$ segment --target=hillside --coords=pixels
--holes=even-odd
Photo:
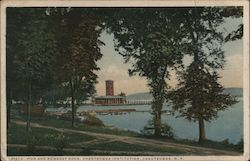
[[[241,97],[243,96],[243,89],[241,88],[226,88],[225,91],[225,93],[229,93],[234,96]]]
[[[142,93],[138,93],[132,94],[127,96],[127,100],[150,100],[152,99],[152,95],[148,92],[144,92]],[[225,91],[225,93],[229,93],[234,96],[238,97],[242,97],[243,95],[243,89],[241,88],[226,88]]]

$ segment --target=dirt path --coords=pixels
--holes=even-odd
[[[131,144],[141,145],[154,147],[163,148],[173,148],[182,151],[187,155],[205,155],[203,156],[212,155],[231,155],[229,156],[236,155],[241,155],[241,153],[230,151],[221,150],[203,147],[200,147],[188,145],[183,144],[166,142],[150,139],[142,138],[127,136],[114,135],[112,134],[98,133],[86,131],[59,128],[48,126],[43,125],[35,123],[31,123],[31,126],[34,127],[50,129],[62,132],[70,132],[88,135],[96,137],[98,141],[100,138],[100,141],[104,139],[106,140],[115,141],[119,141]],[[22,125],[26,125],[26,122],[20,121],[15,121],[16,124]]]

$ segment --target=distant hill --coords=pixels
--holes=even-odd
[[[241,97],[243,96],[243,89],[241,88],[226,88],[225,91],[225,93],[229,93],[234,96]]]
[[[152,100],[153,97],[152,96],[149,92],[144,92],[142,93],[138,93],[132,94],[127,96],[127,100]],[[225,91],[225,93],[228,93],[234,96],[238,97],[242,97],[243,95],[243,89],[241,88],[226,88]]]
[[[144,92],[142,93],[138,93],[132,94],[127,96],[127,100],[152,100],[153,97],[152,96],[149,92]]]

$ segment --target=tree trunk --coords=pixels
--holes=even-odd
[[[161,121],[162,108],[163,104],[163,99],[155,98],[159,100],[156,100],[154,101],[152,107],[154,115],[153,123],[154,125],[154,134],[156,137],[160,137],[161,135],[161,124],[162,126]]]
[[[31,83],[29,83],[28,90],[28,96],[27,111],[27,127],[26,127],[28,132],[32,131],[31,130],[30,124],[30,120],[31,106]]]
[[[161,111],[157,110],[155,113],[155,114],[154,118],[155,116],[154,121],[154,131],[155,129],[154,134],[156,137],[160,137],[161,135]]]
[[[74,105],[75,102],[74,89],[72,81],[70,82],[71,90],[71,100],[72,114],[71,126],[74,127],[75,112],[75,103]]]
[[[205,132],[205,128],[204,121],[201,117],[199,120],[199,143],[201,143],[205,141],[206,139]]]
[[[154,130],[155,128],[154,134],[156,137],[160,137],[161,135],[161,125],[162,127],[161,121],[161,117],[163,104],[165,99],[164,98],[165,90],[164,92],[165,86],[165,80],[167,69],[167,63],[166,63],[162,74],[161,77],[159,85],[155,88],[153,94],[154,100],[152,108],[154,112]]]
[[[7,129],[10,127],[11,115],[12,99],[13,98],[12,87],[11,89],[10,87],[8,96],[7,101]]]

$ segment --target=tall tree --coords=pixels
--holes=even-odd
[[[72,117],[72,127],[74,127],[74,122],[75,118],[76,110],[75,102],[78,102],[79,96],[86,95],[92,95],[94,92],[94,86],[92,85],[96,83],[97,76],[94,72],[99,69],[96,63],[102,56],[100,52],[100,46],[104,44],[99,40],[100,34],[102,29],[99,26],[100,22],[100,18],[94,13],[92,9],[67,8],[59,8],[55,11],[50,14],[54,16],[57,21],[57,32],[61,33],[57,35],[58,44],[57,48],[59,52],[57,64],[57,74],[60,78],[62,84],[65,89],[68,89],[68,95],[71,99]]]
[[[232,16],[238,17],[241,12],[241,7],[210,7],[186,8],[174,8],[148,9],[144,8],[138,9],[119,9],[115,15],[115,19],[108,23],[109,29],[113,32],[116,39],[116,50],[124,57],[126,62],[132,59],[133,65],[130,74],[138,74],[143,77],[147,78],[150,90],[154,98],[152,106],[154,118],[155,135],[160,135],[161,119],[161,111],[163,102],[170,97],[167,96],[168,86],[166,79],[170,79],[170,70],[174,67],[182,67],[182,61],[183,55],[189,55],[193,58],[193,62],[186,68],[185,72],[181,72],[179,79],[182,80],[179,84],[179,90],[177,90],[175,98],[176,99],[174,108],[179,110],[187,119],[194,118],[194,120],[199,122],[200,136],[200,141],[205,140],[204,120],[210,120],[216,116],[218,110],[222,110],[235,102],[235,99],[228,95],[223,93],[224,88],[218,83],[218,74],[217,70],[222,69],[225,62],[222,46],[225,41],[222,33],[216,28],[224,22],[224,18]],[[182,107],[190,103],[189,114]],[[208,99],[211,97],[216,99]]]
[[[14,81],[18,81],[18,88],[22,88],[23,93],[27,92],[26,98],[27,110],[27,130],[30,131],[30,111],[31,107],[35,100],[35,93],[32,92],[41,85],[41,81],[45,78],[51,66],[51,62],[54,52],[53,48],[54,46],[53,35],[50,34],[46,14],[44,9],[40,8],[36,9],[32,8],[8,8],[7,15],[9,14],[7,24],[7,26],[10,21],[10,28],[12,20],[17,20],[15,25],[19,25],[17,31],[16,28],[11,28],[7,29],[8,40],[7,41],[7,54],[10,59],[7,59],[7,64],[12,64],[14,67],[7,66],[7,79]],[[10,41],[14,37],[19,39],[13,42]],[[13,12],[17,12],[17,14],[12,14]],[[16,76],[12,77],[14,73]],[[10,84],[7,84],[9,88]]]
[[[20,35],[20,30],[19,26],[20,26],[22,22],[20,16],[19,10],[12,9],[8,8],[7,11],[7,18],[6,39],[6,52],[7,50],[6,59],[6,78],[7,106],[7,128],[9,127],[10,123],[10,116],[13,96],[13,94],[17,92],[18,91],[13,91],[17,88],[14,88],[15,85],[17,80],[15,70],[16,72],[16,67],[13,62],[14,56],[18,51],[17,45],[18,39],[18,37],[16,36]]]
[[[218,31],[218,26],[222,25],[226,16],[224,15],[228,8],[226,7],[202,7],[200,8],[187,8],[183,15],[183,28],[187,29],[184,31],[186,34],[185,38],[187,49],[185,52],[192,57],[191,63],[187,66],[183,72],[180,72],[179,79],[180,81],[176,90],[171,95],[173,99],[174,109],[178,110],[182,116],[189,120],[198,121],[199,127],[199,142],[203,142],[206,138],[205,131],[205,125],[204,121],[210,121],[217,117],[219,111],[224,109],[237,102],[236,99],[228,94],[224,93],[224,87],[218,82],[219,76],[218,71],[222,69],[225,63],[225,56],[222,47],[225,40],[223,33]]]
[[[179,20],[174,18],[176,15],[174,8],[167,9],[163,8],[154,9],[150,8],[149,9],[143,8],[131,9],[133,8],[119,9],[111,11],[116,13],[113,20],[108,17],[107,24],[109,31],[113,33],[116,40],[116,49],[124,58],[126,62],[132,61],[132,69],[129,70],[129,74],[132,75],[138,74],[138,75],[147,79],[149,88],[153,96],[153,101],[152,105],[154,132],[155,136],[161,136],[162,130],[161,116],[162,112],[163,104],[166,100],[165,96],[169,88],[168,80],[170,79],[170,71],[175,67],[181,66],[183,57],[181,41],[182,37],[182,26]]]

